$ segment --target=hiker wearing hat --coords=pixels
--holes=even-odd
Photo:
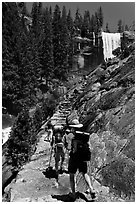
[[[48,128],[47,132],[47,136],[44,140],[48,142],[50,142],[52,138],[53,134],[53,126],[50,120],[47,124],[47,130]]]
[[[90,155],[91,157],[88,141],[89,143],[89,137],[90,135],[91,134],[80,131],[80,130],[83,126],[83,124],[80,124],[78,120],[76,119],[74,119],[69,126],[71,134],[72,135],[73,133],[73,136],[71,142],[71,148],[69,156],[69,160],[68,169],[70,177],[70,183],[71,191],[70,195],[74,200],[76,199],[75,182],[75,175],[78,169],[83,176],[89,188],[89,192],[91,196],[92,199],[95,199],[95,193],[91,184],[91,181],[89,176],[87,173],[87,162],[90,161]]]
[[[56,126],[55,128],[54,126],[52,141],[51,140],[51,145],[54,149],[55,164],[55,168],[57,175],[57,183],[58,181],[59,170],[61,173],[63,169],[63,164],[65,157],[65,148],[67,148],[67,144],[65,136],[63,131],[63,127],[60,127]],[[59,167],[59,162],[60,164],[60,170]]]

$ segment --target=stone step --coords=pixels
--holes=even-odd
[[[47,196],[35,198],[28,198],[30,197],[24,198],[19,198],[14,201],[15,200],[9,202],[63,202],[54,198],[53,199],[51,195],[49,195]]]

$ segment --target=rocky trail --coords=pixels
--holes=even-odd
[[[59,179],[59,186],[56,185],[56,180],[53,178],[50,179],[45,177],[43,173],[45,171],[49,164],[50,148],[50,144],[44,140],[46,138],[47,132],[45,132],[45,128],[46,122],[41,128],[38,137],[40,137],[39,143],[37,144],[37,148],[34,155],[32,157],[30,162],[23,166],[21,170],[11,184],[6,187],[5,192],[8,192],[8,198],[10,202],[61,202],[61,201],[65,202],[69,202],[73,201],[68,194],[69,194],[70,190],[69,181],[69,175],[66,173],[60,174]],[[69,99],[63,100],[58,106],[56,111],[50,120],[51,120],[53,124],[59,125],[61,124],[65,124],[66,117],[71,110],[71,103],[70,101],[73,97],[73,89],[69,93]],[[78,194],[76,201],[79,202],[87,201],[91,201],[88,195],[79,190],[77,196]],[[101,185],[96,181],[94,181],[93,185],[97,192],[99,188],[100,193],[107,194],[108,192],[108,188],[104,187],[101,188]],[[81,91],[84,89],[84,84],[77,83],[79,85],[74,87]],[[66,152],[66,156],[64,164],[65,169],[67,169],[68,158],[68,154]],[[51,166],[55,167],[54,166],[54,158],[52,155]],[[82,191],[84,183],[79,187]],[[77,173],[77,179],[80,177]]]
[[[115,155],[112,150],[107,144],[108,140],[117,147],[117,151],[124,147],[126,140],[122,137],[115,136],[113,141],[110,140],[109,135],[114,135],[112,127],[110,125],[110,131],[108,128],[109,123],[103,124],[106,129],[102,130],[100,125],[103,121],[107,121],[109,115],[109,119],[113,125],[113,123],[119,127],[117,121],[121,120],[121,124],[123,128],[130,127],[130,120],[133,125],[134,114],[131,114],[130,111],[134,111],[134,64],[132,55],[120,61],[115,59],[108,67],[107,70],[102,69],[103,65],[98,66],[96,70],[89,73],[86,79],[77,79],[77,81],[67,93],[66,97],[63,98],[57,107],[55,112],[50,119],[52,123],[58,125],[65,124],[66,120],[66,116],[71,112],[75,112],[74,107],[79,108],[78,110],[81,116],[81,122],[86,125],[92,129],[91,145],[93,142],[92,157],[88,165],[88,171],[92,181],[93,188],[95,189],[97,197],[95,201],[98,202],[125,202],[124,196],[122,197],[110,191],[109,185],[105,185],[105,183],[100,183],[95,172],[92,172],[92,166],[96,164],[94,160],[97,159],[104,159],[110,161]],[[39,141],[35,153],[31,158],[30,162],[24,165],[14,180],[5,189],[6,201],[13,202],[74,202],[69,195],[70,190],[69,179],[69,175],[65,173],[59,175],[59,183],[58,187],[55,178],[48,179],[43,173],[47,168],[49,164],[50,151],[51,151],[49,142],[45,141],[47,133],[45,130],[46,122],[41,128],[38,134]],[[87,186],[79,173],[76,174],[76,183],[77,197],[76,202],[93,202],[88,194],[86,194]],[[98,149],[96,156],[96,146],[94,146],[98,141],[104,146],[99,147],[105,149]],[[67,171],[68,157],[68,153],[66,152],[64,167]],[[125,94],[121,100],[121,107],[117,106],[121,92]],[[99,80],[102,76],[105,77],[105,81],[101,84]],[[51,166],[54,167],[54,158],[52,155]],[[131,79],[128,84],[126,83],[130,75]],[[127,112],[123,111],[119,113],[123,108],[127,109]],[[119,91],[125,90],[126,86],[127,93]],[[111,150],[110,154],[107,154],[107,150]],[[105,137],[101,135],[106,135],[106,139],[100,139]],[[129,155],[133,156],[131,150]],[[97,114],[93,114],[95,110]],[[100,132],[96,132],[99,128]],[[124,129],[124,131],[128,131],[128,129]],[[122,105],[124,101],[125,106]],[[116,131],[123,131],[121,129]],[[106,116],[106,119],[102,118]],[[128,120],[125,120],[127,116]],[[98,154],[100,150],[100,156]],[[127,154],[126,150],[124,154]],[[122,116],[124,114],[128,114],[126,115]],[[118,115],[121,114],[121,117]]]

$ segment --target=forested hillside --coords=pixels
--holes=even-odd
[[[98,32],[102,25],[103,16],[101,8],[91,18],[89,11],[85,11],[84,18],[77,9],[75,19],[71,18],[71,10],[67,13],[64,5],[62,12],[57,4],[53,12],[51,8],[43,8],[41,3],[34,2],[33,4],[31,14],[28,13],[25,3],[5,2],[2,5],[2,39],[3,43],[2,48],[2,83],[3,93],[2,97],[3,107],[7,108],[9,113],[16,115],[21,111],[24,106],[31,107],[40,102],[40,100],[37,93],[41,90],[41,85],[44,79],[44,91],[54,91],[49,88],[49,84],[54,84],[54,79],[63,81],[67,80],[68,73],[72,69],[74,50],[73,36],[82,35],[91,38],[93,30],[94,31]],[[97,18],[101,19],[99,25],[97,25]]]
[[[98,33],[100,37],[103,23],[103,13],[101,7],[96,11],[94,15],[87,10],[82,16],[77,8],[74,20],[71,15],[71,11],[67,12],[65,6],[61,9],[57,4],[53,11],[51,7],[43,8],[42,2],[34,2],[32,6],[32,12],[28,13],[25,3],[3,2],[2,5],[2,105],[8,114],[12,114],[16,117],[8,140],[3,146],[3,172],[4,176],[3,183],[3,192],[13,174],[17,174],[25,163],[31,161],[31,157],[36,150],[41,135],[38,133],[43,125],[56,111],[57,106],[61,100],[69,99],[72,116],[76,111],[83,126],[84,131],[90,132],[90,141],[92,154],[89,164],[89,175],[91,176],[103,186],[109,187],[110,199],[115,195],[129,201],[134,200],[135,194],[135,134],[134,130],[135,124],[135,51],[134,32],[124,32],[122,39],[121,48],[114,51],[115,58],[111,60],[103,61],[95,66],[88,65],[89,70],[73,70],[74,66],[74,57],[77,61],[80,52],[83,53],[85,48],[77,50],[75,39],[79,36],[83,41],[84,37],[93,42],[93,32],[95,36],[95,50],[98,50]],[[59,90],[57,89],[62,87],[68,89],[62,98]],[[78,182],[78,188],[84,189],[84,185],[80,176]],[[118,27],[118,31],[122,33],[124,28],[119,20]],[[108,201],[106,197],[100,197],[99,191],[98,196],[98,201]],[[88,51],[93,50],[89,46]],[[109,32],[108,24],[106,31]]]
[[[83,129],[91,133],[90,142],[92,151],[90,164],[89,166],[89,170],[102,185],[109,187],[111,193],[112,192],[123,198],[127,197],[133,199],[135,195],[135,42],[131,43],[127,41],[126,49],[117,53],[117,57],[99,65],[94,71],[90,72],[85,83],[85,89],[74,101],[72,115],[75,115],[75,111],[77,110],[81,122],[84,126]],[[79,179],[79,186],[82,186],[82,181]]]

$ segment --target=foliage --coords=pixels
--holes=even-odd
[[[107,110],[113,108],[115,108],[118,104],[122,96],[125,92],[126,91],[124,88],[122,89],[117,90],[117,92],[113,91],[115,92],[111,92],[111,91],[106,94],[100,99],[100,103],[99,108],[103,110]]]
[[[67,20],[68,34],[68,38],[69,42],[68,49],[68,69],[70,70],[72,68],[73,64],[73,57],[74,53],[73,50],[74,42],[73,44],[74,31],[74,27],[73,18],[72,20],[70,9],[67,16]]]
[[[48,100],[44,101],[41,107],[37,105],[36,109],[32,117],[30,117],[28,109],[24,107],[24,108],[18,115],[13,125],[11,133],[9,139],[7,143],[7,159],[12,162],[13,167],[17,167],[18,168],[22,166],[25,162],[29,160],[30,156],[34,153],[35,149],[34,148],[38,140],[37,134],[42,124],[43,120],[46,120],[48,116],[52,116],[56,106],[56,104],[55,100],[51,99],[46,99]]]
[[[122,20],[120,19],[118,22],[118,30],[116,30],[120,33],[124,31]]]
[[[82,29],[81,33],[81,36],[84,37],[88,37],[89,30],[90,24],[90,15],[89,11],[85,11],[84,16],[82,27],[81,31]]]
[[[12,128],[11,134],[9,139],[8,142],[8,158],[12,161],[12,165],[16,167],[19,167],[28,159],[29,153],[31,146],[29,146],[30,143],[31,131],[29,123],[30,123],[30,119],[29,117],[28,110],[26,109],[24,109],[18,116]]]
[[[33,122],[35,131],[39,130],[40,126],[41,127],[43,119],[42,109],[37,105],[36,108],[35,113],[33,117]]]
[[[125,195],[130,197],[131,193],[135,194],[134,190],[135,188],[134,184],[135,178],[135,164],[132,160],[127,158],[119,157],[112,163],[100,171],[103,177],[104,181],[105,182],[107,186],[109,186],[114,189],[116,189],[118,194],[119,194],[120,196],[122,191]]]
[[[42,66],[41,73],[41,77],[45,78],[46,80],[47,85],[48,83],[48,81],[52,79],[53,75],[54,68],[53,51],[53,41],[52,24],[52,20],[50,12],[47,7],[43,12],[42,17],[42,29],[40,39],[40,48],[39,50],[40,62]]]
[[[99,7],[98,12],[98,16],[99,24],[99,28],[102,28],[103,24],[103,12],[101,7]]]
[[[18,3],[8,3],[3,2],[2,7],[2,18],[3,22],[2,27],[2,34],[3,45],[2,49],[3,59],[2,69],[3,81],[3,105],[7,108],[9,113],[17,115],[22,109],[24,105],[31,107],[37,103],[37,99],[35,90],[39,87],[39,79],[45,79],[47,88],[48,86],[48,82],[57,77],[60,80],[66,80],[70,69],[72,68],[73,60],[73,52],[74,44],[73,38],[77,33],[82,34],[83,31],[87,37],[93,36],[89,33],[96,30],[97,19],[93,14],[91,19],[89,10],[85,11],[84,18],[81,16],[79,9],[77,9],[74,22],[69,11],[67,16],[65,5],[62,10],[62,12],[57,4],[53,14],[51,7],[44,10],[41,2],[33,2],[31,14],[30,16],[26,9],[26,5],[24,2]],[[97,13],[100,24],[98,26],[102,25],[102,11],[100,7]]]
[[[33,105],[35,102],[34,98],[35,94],[34,89],[37,85],[38,81],[37,80],[39,76],[39,70],[40,66],[39,61],[37,57],[37,52],[34,53],[32,45],[32,41],[31,36],[26,27],[25,22],[24,15],[20,16],[18,10],[16,3],[3,3],[3,60],[3,68],[2,72],[3,76],[3,105],[8,108],[8,112],[17,115],[22,109],[25,104],[29,106]]]
[[[61,16],[61,12],[60,9],[58,5],[56,5],[55,8],[53,18],[53,41],[54,53],[53,52],[54,59],[54,73],[55,77],[61,80],[65,80],[66,79],[66,75],[68,71],[68,56],[69,38],[69,34],[67,24],[67,20],[66,9],[67,8],[63,7],[62,14]]]
[[[106,32],[110,33],[109,27],[107,22],[106,24]]]
[[[81,14],[80,13],[79,9],[77,9],[76,12],[74,22],[74,24],[76,31],[81,30],[82,26],[83,19]]]

